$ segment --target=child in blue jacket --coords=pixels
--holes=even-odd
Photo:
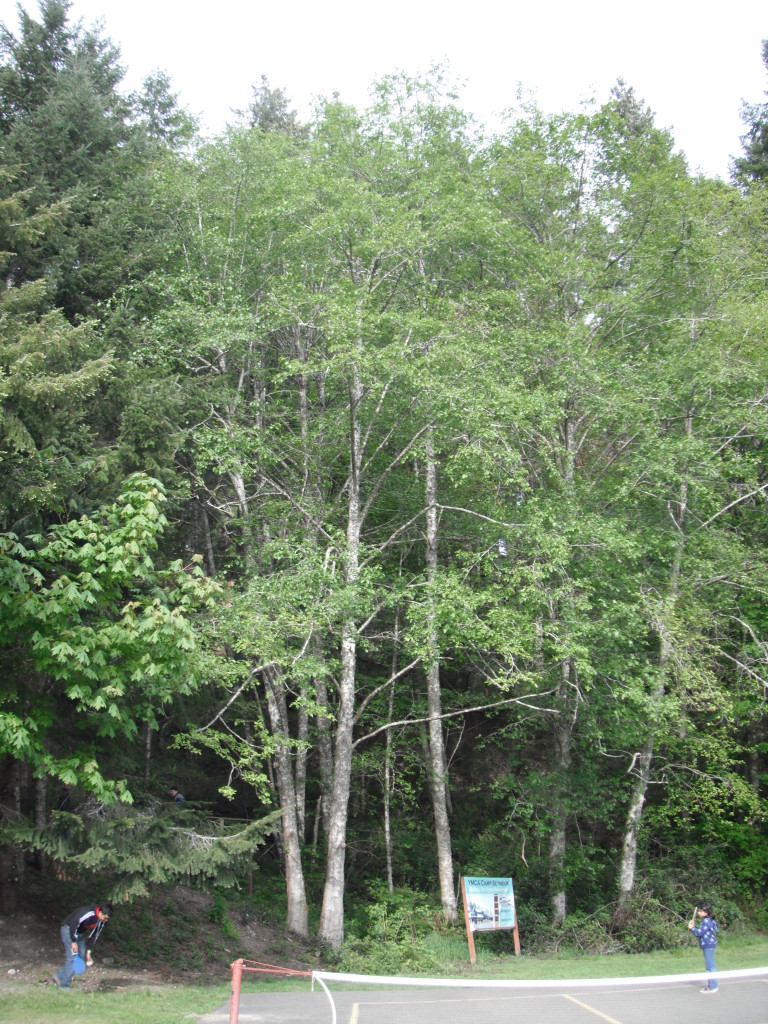
[[[713,909],[710,903],[704,902],[695,911],[694,916],[688,924],[688,929],[698,940],[704,955],[706,972],[716,972],[714,953],[717,942],[716,934],[719,929],[713,915]],[[716,974],[700,992],[707,994],[717,993],[718,985]],[[700,927],[696,927],[695,918],[697,914],[701,919]]]

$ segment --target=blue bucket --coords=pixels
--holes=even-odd
[[[76,955],[73,960],[73,967],[75,975],[82,975],[86,970],[86,963],[84,959],[78,955]]]

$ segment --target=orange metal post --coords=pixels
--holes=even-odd
[[[238,958],[232,965],[232,979],[230,1005],[229,1024],[238,1024],[241,981],[243,960]]]

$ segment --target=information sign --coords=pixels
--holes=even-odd
[[[475,963],[474,932],[508,929],[513,931],[515,952],[518,956],[520,951],[514,896],[513,882],[511,878],[464,876],[461,880],[461,884],[468,943],[471,963]]]

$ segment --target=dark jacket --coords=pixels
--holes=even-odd
[[[62,927],[68,927],[71,941],[76,942],[78,938],[85,937],[88,944],[93,945],[97,939],[105,922],[100,920],[97,913],[100,906],[94,904],[78,908],[68,915],[62,923]]]

